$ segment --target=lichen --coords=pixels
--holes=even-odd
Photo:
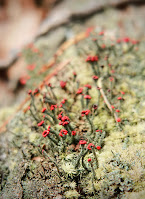
[[[75,190],[70,190],[66,192],[65,193],[65,197],[68,198],[72,199],[75,198],[79,198],[80,194]]]
[[[145,141],[144,130],[145,126],[143,105],[144,88],[139,88],[144,82],[142,75],[142,70],[136,70],[136,64],[138,64],[138,68],[143,68],[143,57],[139,55],[144,51],[140,48],[141,44],[132,45],[130,38],[123,38],[121,43],[116,43],[116,39],[113,41],[115,45],[111,45],[110,39],[103,37],[104,33],[97,33],[95,32],[77,45],[71,46],[56,59],[57,64],[66,60],[73,60],[69,64],[56,75],[52,77],[50,82],[45,81],[45,88],[39,87],[37,94],[33,90],[29,90],[30,99],[25,108],[25,114],[20,112],[16,123],[14,119],[9,125],[9,127],[13,133],[13,154],[17,154],[20,149],[20,157],[28,160],[28,167],[25,174],[21,180],[24,191],[24,198],[33,198],[29,185],[33,190],[36,185],[41,187],[46,195],[52,196],[53,188],[56,192],[56,187],[59,189],[55,195],[62,193],[65,198],[77,198],[81,197],[90,198],[111,198],[128,196],[127,192],[141,192],[145,186],[143,179],[145,174],[144,169],[144,156],[143,151],[145,147]],[[37,178],[43,180],[42,184],[37,182]],[[81,92],[77,94],[78,88],[83,88]],[[44,182],[51,187],[47,190]],[[42,195],[34,193],[35,197],[39,197]],[[50,185],[54,180],[55,188]],[[12,158],[13,166],[17,163]],[[140,49],[136,52],[136,46]],[[91,77],[96,76],[96,80]],[[90,143],[91,148],[87,148]],[[36,172],[38,174],[34,180]],[[93,40],[95,36],[97,40]],[[101,47],[105,43],[106,46]]]

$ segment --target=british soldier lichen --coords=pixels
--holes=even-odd
[[[127,136],[131,135],[124,130],[132,123],[131,117],[124,118],[126,106],[128,106],[128,97],[130,98],[130,92],[134,92],[124,88],[123,83],[128,84],[128,82],[124,82],[123,76],[128,69],[127,65],[137,59],[136,50],[139,44],[139,43],[127,37],[120,39],[116,41],[106,40],[104,31],[98,34],[93,34],[87,39],[85,45],[89,45],[89,41],[92,39],[94,43],[91,42],[92,48],[88,48],[82,55],[76,55],[77,59],[73,57],[71,65],[73,66],[73,71],[71,67],[67,66],[65,70],[60,71],[56,78],[54,76],[49,84],[52,89],[53,87],[53,92],[48,91],[47,82],[46,83],[46,90],[42,89],[39,96],[34,101],[34,97],[32,95],[31,112],[33,108],[32,116],[40,118],[38,124],[42,130],[41,131],[47,146],[47,141],[53,147],[54,155],[54,160],[60,169],[59,175],[65,176],[66,181],[68,177],[79,180],[81,174],[85,180],[91,171],[92,175],[92,180],[93,194],[95,195],[102,185],[98,185],[96,176],[102,166],[100,160],[101,156],[107,149],[105,145],[113,140],[120,145],[128,137],[128,142],[132,139]],[[64,56],[59,57],[59,59],[70,57],[71,50],[75,50],[71,48],[66,52],[64,52]],[[69,154],[73,154],[73,158],[69,162],[66,158]],[[39,102],[38,98],[42,99],[42,106]],[[119,161],[116,166],[120,167],[121,163]],[[119,180],[122,174],[117,174]],[[46,146],[45,152],[49,154]],[[44,119],[41,115],[41,111],[44,115]],[[60,124],[60,130],[56,127]],[[125,190],[120,188],[120,192]],[[75,79],[73,72],[75,70]],[[132,183],[132,181],[128,181],[128,183]],[[84,186],[82,182],[82,187]]]
[[[68,65],[57,73],[48,81],[44,82],[45,86],[34,91],[30,90],[28,92],[31,97],[31,102],[26,105],[29,107],[25,115],[30,118],[31,128],[35,138],[31,135],[29,141],[33,143],[39,149],[41,156],[53,163],[62,185],[69,184],[72,180],[76,186],[65,188],[65,197],[70,198],[84,196],[87,198],[94,197],[98,198],[103,196],[104,198],[113,197],[116,192],[121,195],[128,191],[132,191],[136,185],[139,189],[144,186],[142,180],[144,173],[142,169],[142,163],[137,163],[138,159],[143,163],[143,159],[141,155],[136,157],[136,152],[145,149],[143,135],[145,123],[143,104],[141,98],[141,94],[136,95],[139,86],[132,80],[141,74],[136,69],[136,65],[142,63],[143,58],[139,54],[140,43],[127,37],[112,40],[106,37],[105,32],[101,31],[102,32],[89,34],[90,36],[80,42],[78,46],[74,45],[69,48],[61,55],[56,59],[57,63],[62,62],[68,59],[72,61]],[[137,172],[137,179],[131,177],[133,170]],[[39,134],[39,144],[34,140],[38,138],[35,133]],[[138,84],[145,87],[142,83],[145,81],[141,79]],[[136,181],[140,179],[140,186]],[[133,164],[131,158],[135,158]],[[30,69],[34,68],[33,64]]]

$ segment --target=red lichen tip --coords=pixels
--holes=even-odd
[[[116,119],[117,122],[121,122],[121,119],[119,118]]]
[[[55,110],[53,109],[57,108],[57,105],[51,105],[50,110]]]
[[[76,131],[72,131],[72,135],[75,136],[76,135]]]
[[[29,107],[28,105],[27,110],[30,110],[30,106]]]
[[[84,140],[80,140],[79,143],[81,145],[85,145],[87,142]]]
[[[41,111],[43,114],[46,110],[46,108],[43,108]]]
[[[65,121],[70,121],[69,117],[67,116],[64,116],[60,119],[64,122]]]
[[[84,110],[81,112],[82,118],[84,115],[88,115],[90,112],[90,110]]]
[[[115,108],[112,104],[111,107],[113,110]]]
[[[120,110],[118,109],[116,109],[116,112],[120,112]]]
[[[43,131],[42,136],[45,137],[48,135],[49,135],[49,131],[48,130],[44,130],[46,131]]]
[[[99,146],[95,147],[99,150],[101,149],[101,146]]]
[[[68,131],[64,129],[61,129],[60,134],[64,133],[62,134],[67,135]]]
[[[61,122],[60,120],[59,125],[65,126],[66,125],[70,123],[70,120],[68,116],[63,116],[60,118]]]
[[[74,74],[72,75],[77,76],[77,73],[75,72],[72,73]]]
[[[25,85],[27,81],[24,77],[21,77],[20,80],[19,80],[22,85]]]
[[[58,119],[61,120],[63,112],[62,112],[58,115]]]
[[[64,103],[68,100],[65,98],[61,101],[62,104],[66,104]]]
[[[52,84],[50,83],[48,83],[48,87],[52,87]]]
[[[43,122],[44,123],[43,119],[41,122],[36,125],[41,126],[42,126]]]
[[[90,158],[88,158],[88,162],[91,162],[92,159]]]
[[[116,98],[119,100],[120,100],[124,99],[121,97]]]
[[[98,132],[102,133],[102,130],[96,130],[96,132]]]
[[[103,44],[102,43],[101,48],[105,49],[103,48],[106,48],[106,46],[107,45]]]
[[[62,89],[65,89],[66,87],[66,82],[62,81],[60,81],[60,85]]]
[[[59,136],[63,137],[63,135],[60,131]]]
[[[127,43],[131,41],[129,37],[125,37],[124,39],[123,37],[123,42]]]
[[[93,62],[98,61],[98,56],[89,56],[86,58],[86,62]]]
[[[131,43],[134,44],[138,44],[140,42],[137,40],[131,40]]]
[[[126,93],[122,91],[121,90],[121,94],[124,95]]]
[[[61,105],[60,103],[59,108],[62,108],[62,104]]]
[[[110,81],[114,81],[114,77],[109,77]]]
[[[83,86],[86,87],[89,89],[93,88],[92,87],[91,85],[87,84]]]
[[[51,126],[48,126],[47,130],[50,131]]]
[[[103,36],[104,35],[104,31],[102,31],[98,33],[100,34],[98,35]]]
[[[116,42],[117,43],[121,43],[121,39],[117,39]]]
[[[75,93],[80,94],[83,92],[83,88],[81,86],[77,91],[77,92]]]
[[[29,90],[28,93],[29,95],[32,94],[32,90]]]
[[[96,146],[92,143],[89,143],[87,147],[88,151],[89,150],[93,149],[90,147],[94,147]]]
[[[84,98],[87,99],[91,99],[91,96],[89,95],[85,95]]]
[[[37,87],[33,92],[34,95],[39,93],[39,89]]]
[[[95,80],[98,80],[99,77],[94,75],[94,76],[91,77]]]

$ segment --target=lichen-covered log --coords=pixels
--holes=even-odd
[[[143,198],[145,185],[144,181],[145,169],[144,171],[145,158],[143,152],[145,148],[145,112],[144,108],[145,86],[145,65],[144,56],[145,46],[144,42],[135,40],[129,37],[119,38],[115,37],[111,38],[107,35],[107,31],[103,32],[92,31],[88,30],[83,40],[75,42],[65,50],[55,56],[56,67],[54,72],[37,88],[28,91],[29,99],[25,105],[24,109],[17,114],[16,118],[11,121],[8,126],[9,139],[12,141],[7,156],[9,159],[8,163],[3,164],[2,172],[1,176],[2,180],[2,198],[110,198]]]

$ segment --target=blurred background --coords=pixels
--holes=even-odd
[[[15,111],[17,106],[23,101],[26,96],[26,91],[30,88],[34,89],[43,78],[44,74],[38,75],[42,66],[48,63],[49,59],[53,56],[60,45],[65,41],[73,37],[82,31],[86,31],[87,28],[94,27],[100,30],[107,30],[108,34],[122,36],[129,36],[136,39],[145,39],[145,0],[0,0],[0,126],[4,120]]]

